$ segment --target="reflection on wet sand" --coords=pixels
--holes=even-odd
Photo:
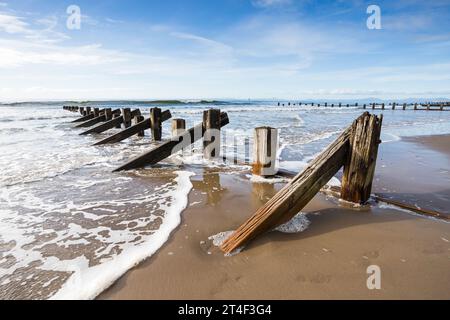
[[[222,199],[227,190],[226,188],[222,188],[220,179],[220,175],[217,171],[213,169],[205,168],[201,175],[197,175],[193,177],[191,181],[193,185],[194,190],[206,195],[206,204],[214,206]],[[202,180],[195,180],[199,178]]]

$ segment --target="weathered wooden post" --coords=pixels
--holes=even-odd
[[[93,109],[94,113],[94,116],[95,118],[99,116],[100,115],[99,112],[100,114],[100,109],[99,108],[95,108]]]
[[[186,128],[186,121],[183,119],[173,119],[172,122],[172,137],[176,137],[179,136],[185,132]]]
[[[211,109],[204,111],[203,118],[203,125],[205,132],[203,140],[204,156],[205,159],[211,159],[220,156],[220,113],[221,115],[220,109]]]
[[[152,108],[150,111],[151,130],[152,134],[153,141],[161,141],[162,137],[162,122],[161,118],[162,112],[160,108]]]
[[[343,107],[342,106],[342,103],[339,103],[339,108]]]
[[[407,104],[405,102],[403,105],[403,110],[406,110]]]
[[[90,107],[86,107],[86,110],[87,114],[85,115],[90,115],[92,110],[92,108]]]
[[[328,103],[326,101],[325,103],[325,107],[327,107]]]
[[[376,109],[375,108],[375,103],[373,103],[372,106],[372,110]]]
[[[332,104],[331,106],[333,109],[334,105],[334,104]]]
[[[417,109],[418,104],[416,102],[414,105],[414,110],[418,110]]]
[[[358,103],[355,103],[355,107],[358,107]]]
[[[378,151],[378,147],[381,142],[380,137],[383,117],[367,113],[362,117],[358,118],[352,125],[352,133],[350,139],[349,153],[344,168],[344,172],[342,182],[341,196],[343,200],[355,203],[364,204],[370,198]]]
[[[426,110],[427,109],[428,112],[430,109],[430,103],[428,103],[427,106]]]
[[[122,114],[117,113],[113,115],[113,119],[119,118],[122,117]],[[119,122],[118,121],[114,127],[117,129],[120,129],[121,127],[121,123]]]
[[[109,121],[113,118],[112,109],[110,108],[106,108],[104,109],[105,121]]]
[[[349,104],[346,105],[348,109],[349,105]]]
[[[444,109],[444,105],[442,102],[440,106],[440,111],[443,111]]]
[[[81,115],[84,115],[84,112],[85,108],[84,107],[80,107],[80,109],[79,110]]]
[[[363,107],[363,109],[366,109],[366,104],[364,104]]]
[[[395,101],[392,105],[392,110],[395,110],[396,106],[396,105]]]
[[[268,127],[260,127],[255,129],[254,135],[253,152],[253,157],[252,170],[253,174],[260,176],[274,176],[277,172],[276,164],[278,149],[278,130],[274,128]]]
[[[136,125],[141,122],[145,120],[144,116],[140,115],[138,115],[133,118],[134,125]],[[144,137],[145,135],[145,134],[144,130],[140,130],[137,135],[140,137]]]
[[[131,126],[132,117],[131,113],[131,109],[129,108],[122,108],[122,114],[124,121],[123,121],[125,128],[127,128]]]
[[[385,110],[385,103],[382,103],[382,110]]]

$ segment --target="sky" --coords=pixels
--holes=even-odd
[[[355,99],[372,97],[381,99],[450,97],[450,0],[419,1],[415,0],[379,1],[348,0],[324,1],[302,0],[143,0],[73,0],[69,1],[39,0],[0,0],[0,101],[60,100],[183,99]],[[377,5],[380,9],[381,29],[369,29],[366,22],[373,14],[367,12],[369,5]],[[73,16],[66,9],[75,4],[80,10],[80,28],[69,28],[67,23]]]

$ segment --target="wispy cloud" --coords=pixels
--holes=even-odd
[[[210,39],[200,36],[192,34],[180,32],[171,32],[170,35],[177,38],[186,40],[190,40],[202,45],[219,50],[225,52],[230,52],[234,49],[232,47],[221,42]]]
[[[29,24],[23,21],[24,20],[20,17],[19,17],[5,13],[0,12],[0,30],[9,34],[29,33],[31,32],[28,28]]]

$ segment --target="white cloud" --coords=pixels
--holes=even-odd
[[[92,66],[122,61],[127,59],[122,57],[118,52],[102,49],[100,45],[94,45],[74,47],[63,47],[55,45],[51,45],[39,44],[21,41],[0,40],[0,69],[8,69],[32,65],[43,65],[56,66],[60,65],[79,66]]]
[[[71,38],[64,33],[56,31],[56,28],[58,24],[58,18],[55,16],[50,16],[42,18],[36,20],[34,25],[28,22],[25,22],[23,17],[17,16],[10,13],[0,12],[0,30],[18,37],[22,36],[26,39],[50,43],[56,42]]]
[[[22,18],[4,13],[0,12],[0,31],[3,31],[10,34],[26,33],[30,33],[30,30],[28,28],[28,23],[24,22]]]

